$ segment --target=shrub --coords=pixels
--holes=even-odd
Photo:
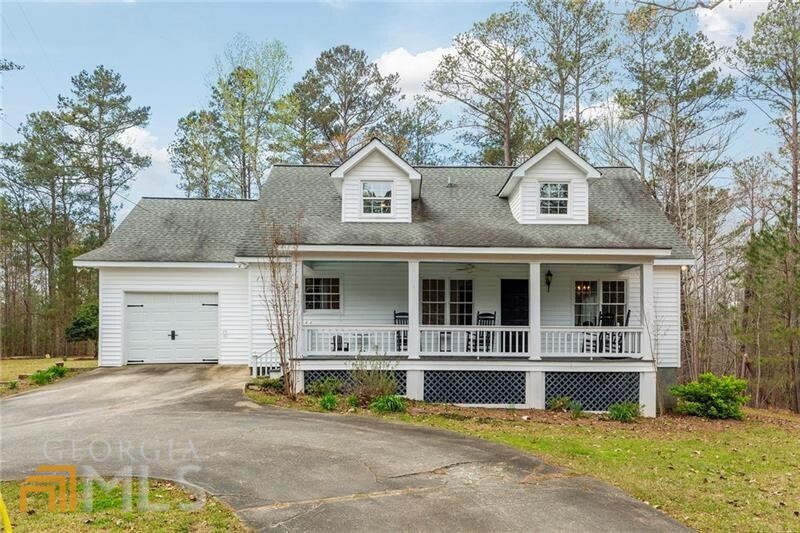
[[[97,303],[89,303],[80,307],[65,330],[65,336],[67,341],[74,342],[88,340],[96,342],[98,338],[98,331],[99,309]]]
[[[748,400],[746,389],[746,381],[732,376],[717,377],[712,373],[703,373],[696,381],[672,387],[670,391],[678,400],[676,411],[683,414],[716,419],[733,419],[740,420],[744,417],[741,408]]]
[[[393,396],[397,391],[397,382],[391,369],[383,360],[356,360],[349,371],[351,379],[350,393],[358,398],[358,405],[363,406],[369,405],[377,398],[383,396]]]
[[[400,412],[405,412],[406,410],[405,400],[401,397],[396,395],[388,395],[377,397],[369,406],[370,410],[377,413]]]
[[[313,396],[325,396],[329,394],[336,395],[341,393],[344,388],[342,381],[335,377],[328,377],[323,379],[315,381],[309,384],[306,391],[309,394]]]
[[[55,365],[50,367],[47,371],[52,374],[53,378],[60,378],[65,376],[69,371],[67,367]]]
[[[641,416],[641,409],[639,403],[627,401],[611,405],[608,408],[608,415],[611,420],[628,423],[635,421]]]
[[[29,376],[30,381],[37,385],[45,385],[51,382],[54,378],[53,374],[46,370],[40,370],[33,373]]]
[[[572,401],[569,396],[562,396],[549,399],[546,404],[546,408],[549,410],[565,412],[569,410],[570,405]]]
[[[8,388],[11,390],[16,390],[18,387],[18,382],[16,381],[10,381],[8,384]]]
[[[276,393],[282,393],[284,389],[283,388],[283,381],[282,377],[275,378],[267,377],[258,377],[260,378],[255,378],[250,381],[250,384],[256,386],[261,390]]]
[[[352,408],[357,408],[359,405],[359,400],[357,396],[352,394],[348,396],[347,395],[346,401],[347,405]]]
[[[319,401],[319,404],[322,409],[328,411],[332,411],[336,409],[338,404],[338,398],[335,394],[327,393],[322,396]]]
[[[571,415],[574,419],[580,418],[583,414],[583,410],[582,403],[578,401],[569,401],[569,411]]]

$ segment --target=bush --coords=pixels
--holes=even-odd
[[[29,376],[30,381],[37,385],[45,385],[58,378],[64,377],[69,371],[66,367],[54,365],[45,370],[40,370],[33,373]]]
[[[331,393],[327,393],[320,398],[319,403],[320,407],[324,410],[328,411],[332,411],[336,409],[338,404],[338,397]]]
[[[60,378],[65,376],[68,372],[67,367],[63,366],[54,365],[47,370],[52,374],[54,378]]]
[[[549,410],[564,412],[568,411],[572,401],[569,396],[562,396],[549,399],[546,404],[546,408]]]
[[[312,382],[307,386],[306,391],[309,395],[322,397],[329,394],[336,395],[340,394],[343,390],[344,386],[341,380],[335,377],[328,377],[323,379]]]
[[[611,420],[628,423],[635,421],[641,416],[641,408],[639,404],[635,402],[622,402],[608,406],[608,415]]]
[[[8,388],[11,390],[16,390],[18,387],[18,382],[16,381],[10,381],[8,384]]]
[[[573,419],[577,419],[583,416],[583,410],[582,403],[578,401],[570,401],[569,406],[569,411]]]
[[[80,307],[65,330],[65,336],[67,341],[73,342],[89,340],[96,342],[98,338],[98,329],[99,311],[98,304],[94,303],[89,303]]]
[[[359,400],[357,396],[355,395],[351,395],[347,396],[346,401],[347,405],[352,408],[357,408],[359,405]]]
[[[45,385],[51,382],[54,378],[53,374],[46,370],[40,370],[33,373],[29,376],[30,381],[37,385]]]
[[[378,360],[367,361],[361,360],[357,360],[350,369],[351,382],[350,393],[358,398],[358,406],[368,406],[378,397],[395,395],[397,391],[397,382],[394,376],[394,372],[390,368],[384,361]]]
[[[377,413],[402,412],[406,412],[406,407],[404,399],[402,397],[394,395],[390,395],[386,396],[381,396],[376,398],[369,406],[370,410]]]
[[[672,387],[670,391],[678,400],[676,412],[684,414],[716,419],[733,419],[740,420],[744,417],[741,408],[748,400],[746,389],[746,381],[732,376],[717,377],[712,373],[704,373],[696,381]]]
[[[250,384],[255,386],[264,391],[276,393],[282,393],[284,389],[283,381],[282,377],[275,378],[267,377],[259,377],[251,380]]]

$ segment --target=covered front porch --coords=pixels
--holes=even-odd
[[[643,316],[652,316],[652,262],[519,262],[371,261],[304,260],[303,265],[301,336],[301,357],[308,359],[345,359],[359,357],[464,360],[488,359],[560,361],[651,361],[650,337]]]

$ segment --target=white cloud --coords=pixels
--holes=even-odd
[[[382,54],[376,62],[380,72],[384,75],[397,73],[400,77],[399,87],[404,94],[411,96],[425,92],[423,86],[444,55],[453,51],[451,47],[444,47],[413,54],[401,47]]]
[[[116,223],[120,222],[132,208],[134,203],[138,202],[143,196],[166,196],[171,197],[182,196],[177,187],[177,177],[171,173],[167,146],[159,142],[159,138],[148,130],[140,127],[134,127],[125,131],[119,138],[120,142],[132,148],[140,154],[151,156],[151,165],[137,174],[133,181],[129,190],[123,194],[129,200],[121,199],[122,207],[116,216]]]
[[[707,9],[699,8],[695,10],[698,18],[698,29],[708,36],[716,44],[722,46],[729,46],[735,44],[736,38],[740,36],[748,37],[752,34],[753,24],[758,15],[766,11],[769,3],[765,0],[727,0],[713,9]]]

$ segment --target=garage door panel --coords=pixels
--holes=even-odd
[[[126,293],[126,357],[129,362],[157,363],[196,362],[205,362],[218,359],[218,298],[216,293]],[[173,340],[171,333],[176,333]]]

